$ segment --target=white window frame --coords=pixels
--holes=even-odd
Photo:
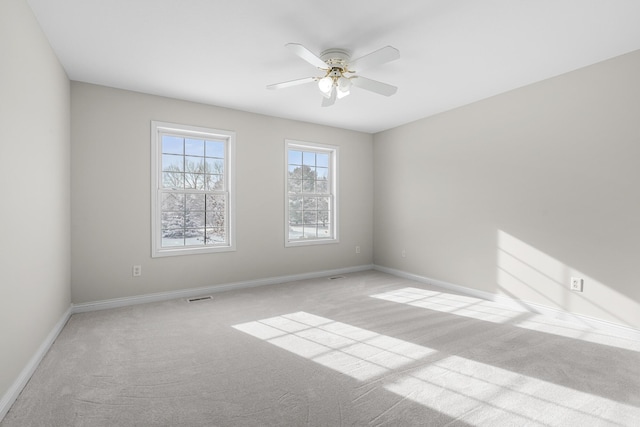
[[[286,139],[284,146],[284,170],[285,216],[284,220],[285,224],[285,247],[294,247],[325,244],[334,244],[339,242],[339,221],[338,168],[339,147],[331,145]],[[289,150],[311,151],[312,152],[329,154],[329,176],[328,195],[331,199],[330,221],[332,237],[328,238],[312,238],[290,239],[289,234],[290,225],[289,182]],[[300,195],[305,196],[301,191]],[[317,193],[310,194],[317,196]]]
[[[152,258],[160,257],[236,251],[236,213],[235,144],[236,132],[157,121],[151,121],[151,232]],[[224,187],[227,197],[227,201],[225,223],[227,240],[224,244],[216,245],[201,245],[170,247],[162,247],[161,226],[161,205],[163,189],[162,184],[162,136],[166,134],[187,137],[192,137],[204,139],[212,139],[225,142],[224,175]],[[184,193],[197,192],[201,190],[185,190]]]

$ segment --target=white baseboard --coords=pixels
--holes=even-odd
[[[4,395],[0,401],[0,421],[3,419],[26,385],[51,346],[58,336],[68,321],[72,313],[71,305],[65,312],[39,347],[34,355],[29,361],[16,380]]]
[[[269,285],[323,277],[335,275],[370,270],[374,268],[372,264],[358,266],[292,275],[280,276],[268,278],[237,282],[220,285],[182,290],[111,299],[78,304],[74,304],[72,310],[73,314],[77,313],[122,307],[127,306],[183,298],[187,298],[199,296],[206,294]]]
[[[478,298],[495,302],[505,306],[511,309],[530,312],[577,324],[583,327],[587,327],[614,334],[617,336],[636,340],[640,340],[640,330],[616,323],[579,314],[574,313],[540,304],[517,299],[502,295],[470,288],[406,272],[399,270],[377,265],[373,265],[373,269],[399,277],[435,286]]]

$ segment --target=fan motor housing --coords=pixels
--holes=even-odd
[[[319,57],[328,64],[332,68],[345,69],[350,59],[350,53],[345,50],[336,48],[332,48],[323,51]]]

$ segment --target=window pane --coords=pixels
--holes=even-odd
[[[226,197],[222,195],[206,195],[206,210],[209,211],[216,210],[225,211],[225,205]]]
[[[317,206],[318,210],[329,210],[330,208],[330,198],[328,197],[319,197],[317,200]]]
[[[204,140],[188,139],[188,137],[185,141],[185,155],[200,156],[204,156]]]
[[[299,196],[290,196],[289,199],[289,209],[292,210],[300,210],[302,207],[302,200],[303,198]]]
[[[329,154],[318,153],[316,156],[316,165],[320,167],[329,167]]]
[[[186,207],[187,211],[205,211],[205,194],[186,194]]]
[[[305,193],[313,193],[315,190],[315,181],[311,180],[306,180],[305,178],[302,183],[302,192]]]
[[[167,247],[184,246],[184,214],[180,212],[163,212],[162,215],[161,235],[162,247]]]
[[[226,201],[225,196],[212,195],[208,195],[206,202],[206,227],[224,227],[225,225],[226,206],[225,201]]]
[[[203,245],[205,241],[205,232],[204,228],[200,229],[185,229],[185,245]]]
[[[316,170],[315,166],[308,166],[304,165],[306,166],[302,166],[302,179],[306,179],[314,181],[317,179],[316,174]]]
[[[331,238],[331,232],[329,228],[329,226],[325,226],[319,225],[317,228],[317,234],[318,238],[322,238],[326,239]]]
[[[184,174],[180,173],[168,172],[163,172],[162,177],[162,184],[164,188],[179,189],[184,189]]]
[[[183,170],[184,157],[179,155],[170,155],[164,154],[162,157],[162,171],[182,172]]]
[[[185,215],[185,228],[199,228],[205,226],[205,211],[187,211]]]
[[[224,175],[205,175],[205,189],[208,190],[223,190],[224,188]]]
[[[302,168],[299,166],[293,165],[289,165],[288,168],[289,178],[300,179],[302,179]]]
[[[185,189],[189,189],[204,190],[205,188],[205,175],[203,174],[191,173],[187,173],[183,176],[185,176]]]
[[[304,229],[302,225],[290,223],[288,237],[290,240],[299,239],[304,236],[303,231]]]
[[[162,226],[163,234],[172,237],[178,236],[180,237],[182,236],[182,232],[184,225],[184,212],[162,212]]]
[[[224,142],[218,141],[214,141],[206,140],[205,155],[208,157],[224,158]]]
[[[164,135],[162,137],[162,153],[175,154],[184,155],[183,146],[183,138],[174,136]]]
[[[329,225],[330,221],[329,211],[320,211],[317,213],[318,217],[318,225],[325,228]]]
[[[211,245],[223,243],[226,243],[226,236],[224,228],[209,228],[205,230],[206,236],[205,244]]]
[[[213,227],[219,228],[225,226],[226,207],[226,200],[225,196],[213,195],[208,195],[206,201],[206,226],[210,228]]]
[[[289,150],[289,154],[288,156],[289,158],[288,163],[290,164],[297,165],[301,165],[302,163],[302,152],[300,151],[293,150]]]
[[[184,212],[185,206],[185,194],[167,193],[162,193],[161,208],[162,212],[169,211],[180,212]]]
[[[293,179],[289,179],[289,192],[296,193],[297,193],[301,192],[302,188],[302,182],[301,180]]]
[[[327,180],[328,178],[328,168],[321,167],[317,167],[316,170],[316,176],[318,180]]]
[[[205,172],[208,173],[222,174],[224,171],[224,162],[222,159],[218,159],[206,158],[205,161]]]
[[[310,166],[304,165],[303,168],[303,179],[307,179],[316,180],[317,178],[316,167],[314,166]]]
[[[204,158],[202,157],[185,156],[185,166],[186,172],[204,173]]]
[[[302,211],[296,211],[298,210],[294,211],[290,211],[290,225],[298,225],[302,224],[303,217],[302,216]]]
[[[317,213],[314,211],[304,211],[303,214],[303,218],[304,224],[305,226],[310,225],[316,225],[317,223]]]
[[[175,247],[184,246],[184,238],[182,237],[174,237],[166,236],[163,232],[162,239],[162,247]]]
[[[303,209],[306,210],[316,210],[317,208],[317,198],[315,197],[304,197],[303,202]]]
[[[304,237],[307,238],[317,238],[317,230],[315,226],[306,226],[305,224],[304,231]]]
[[[213,211],[206,211],[206,227],[225,227],[225,210],[215,210]]]
[[[310,152],[303,152],[303,164],[306,165],[311,166],[315,166],[316,164],[316,153]]]
[[[329,192],[328,189],[328,182],[326,181],[317,181],[316,184],[316,192],[321,194],[325,194]]]

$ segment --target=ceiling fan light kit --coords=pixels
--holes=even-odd
[[[363,69],[383,64],[399,58],[399,51],[391,46],[387,46],[352,61],[349,54],[346,50],[334,48],[323,51],[319,57],[300,44],[290,43],[285,46],[303,59],[324,72],[324,76],[314,77],[309,77],[291,81],[268,85],[267,89],[279,89],[313,82],[317,82],[319,90],[323,96],[322,106],[327,107],[333,105],[336,99],[340,99],[349,95],[351,87],[354,86],[386,96],[390,96],[397,92],[397,87],[356,75],[356,68]]]
[[[333,80],[329,77],[327,76],[318,80],[318,86],[321,92],[326,96],[330,96],[330,94],[333,88]]]

